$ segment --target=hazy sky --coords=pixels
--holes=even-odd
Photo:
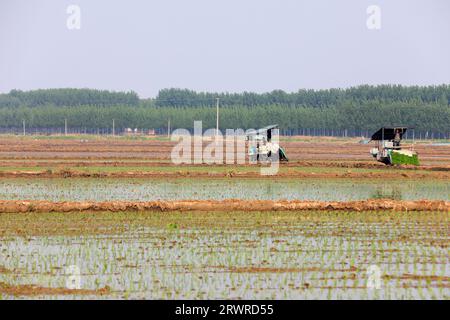
[[[0,92],[7,92],[14,88],[23,90],[59,87],[83,87],[114,90],[134,90],[142,97],[155,96],[159,89],[170,87],[187,88],[201,91],[260,92],[282,89],[286,91],[296,91],[301,88],[315,88],[346,87],[355,85],[390,83],[410,85],[421,85],[450,83],[450,0],[309,0],[131,0],[123,1],[89,0],[0,0]],[[366,24],[369,15],[365,12],[369,5],[378,5],[381,10],[381,30],[369,30]],[[81,10],[81,29],[69,30],[66,24],[69,14],[65,11],[70,4],[78,5]]]

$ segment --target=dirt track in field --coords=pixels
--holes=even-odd
[[[0,282],[0,293],[9,295],[18,296],[30,296],[53,295],[89,295],[102,296],[107,294],[111,291],[109,287],[105,287],[100,289],[91,290],[87,289],[75,289],[61,288],[43,287],[35,285],[11,285],[6,283]]]
[[[202,167],[206,164],[175,164],[169,161],[156,160],[152,161],[136,161],[123,159],[117,160],[100,160],[96,159],[92,160],[80,159],[60,159],[52,160],[48,159],[36,160],[31,159],[27,160],[22,159],[14,160],[0,160],[1,167],[55,167],[59,168],[76,167],[139,167],[143,168],[166,167]],[[292,161],[279,163],[283,168],[302,167],[309,167],[324,168],[328,167],[345,168],[400,170],[415,170],[446,171],[450,171],[450,165],[426,165],[416,166],[410,165],[394,166],[387,166],[379,162],[357,161],[330,161],[314,160],[310,161],[294,160],[290,160]],[[247,163],[238,165],[241,167],[255,167],[255,165]],[[231,164],[214,164],[215,167],[229,167]]]
[[[258,211],[292,211],[323,210],[332,211],[336,210],[357,211],[377,211],[381,210],[398,211],[435,211],[450,212],[450,201],[432,201],[426,200],[410,201],[379,199],[375,200],[338,202],[334,201],[282,201],[260,200],[232,200],[196,200],[174,201],[156,201],[140,202],[118,201],[96,202],[60,202],[40,201],[0,200],[0,213],[55,212],[107,211],[117,212],[130,211],[244,211],[253,212]]]
[[[340,178],[351,179],[402,179],[406,178],[413,179],[450,179],[450,171],[445,172],[435,171],[431,172],[401,171],[385,170],[373,172],[354,172],[350,171],[342,172],[301,172],[293,170],[288,170],[283,172],[279,172],[275,175],[261,175],[260,171],[248,172],[240,172],[231,170],[226,172],[190,171],[181,170],[170,172],[146,171],[114,172],[102,172],[94,173],[72,170],[63,169],[56,171],[39,170],[37,171],[0,171],[0,178],[159,178],[163,179],[168,178],[244,178],[267,179],[287,179],[298,178],[304,179],[308,178],[315,179],[319,178],[328,179]]]

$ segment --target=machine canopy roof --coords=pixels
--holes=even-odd
[[[262,134],[269,134],[270,136],[270,133],[266,133],[278,127],[278,125],[270,125],[263,128],[256,130],[248,130],[247,132],[247,136],[257,135]]]
[[[371,140],[376,140],[374,141],[381,140],[392,140],[395,138],[396,130],[399,130],[400,134],[400,138],[402,139],[407,129],[407,127],[385,127],[381,128],[372,135]]]

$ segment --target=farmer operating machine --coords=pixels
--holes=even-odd
[[[414,143],[406,149],[402,144],[403,137],[407,130],[407,127],[382,127],[372,135],[371,140],[376,142],[376,146],[370,150],[371,155],[378,161],[390,165],[398,165],[402,164],[419,165],[418,154],[414,150]]]
[[[247,133],[247,139],[249,142],[249,148],[248,154],[251,161],[262,162],[267,162],[276,160],[283,161],[289,161],[284,150],[277,142],[278,141],[273,141],[272,137],[276,134],[278,137],[278,125],[271,125],[257,130],[249,130]]]

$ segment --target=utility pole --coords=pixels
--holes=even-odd
[[[219,102],[220,98],[216,98],[216,138],[218,137],[219,131]]]
[[[65,134],[67,137],[67,118],[65,118]]]
[[[115,119],[113,119],[112,122],[112,134],[114,137],[115,133]]]
[[[171,130],[170,125],[170,117],[168,120],[168,132],[167,135],[169,139],[170,137]]]
[[[26,134],[25,124],[25,120],[23,118],[23,136],[27,135]]]

